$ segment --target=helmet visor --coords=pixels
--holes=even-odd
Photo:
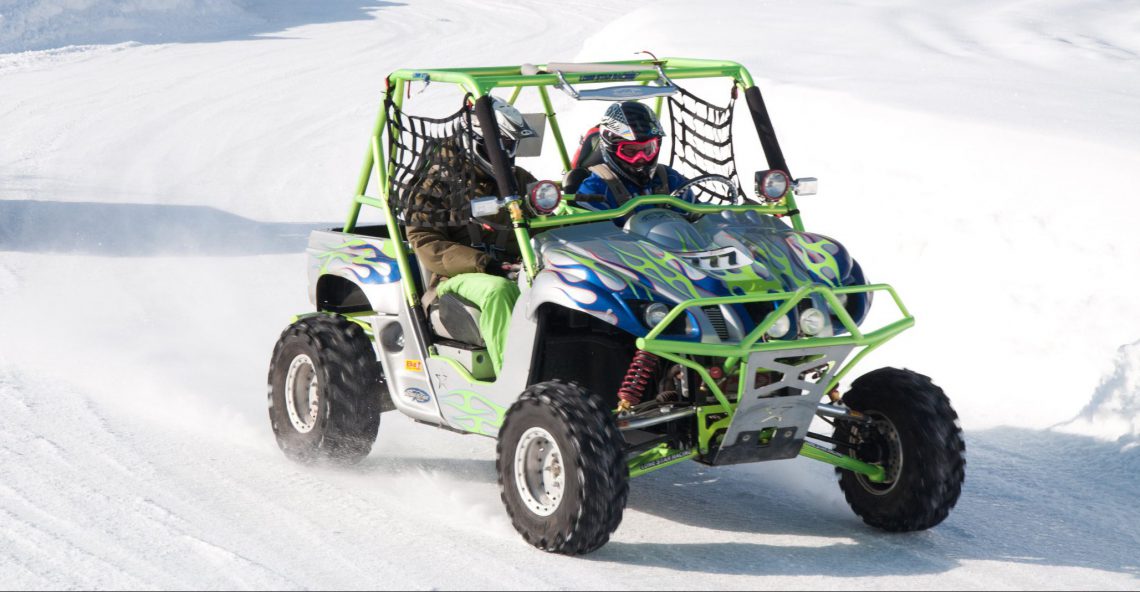
[[[653,161],[657,156],[660,150],[660,138],[652,138],[648,140],[639,142],[635,141],[623,141],[617,143],[615,152],[618,157],[629,164],[646,163]]]

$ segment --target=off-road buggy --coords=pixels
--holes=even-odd
[[[532,545],[551,552],[583,555],[604,545],[621,521],[631,478],[690,459],[711,466],[804,457],[835,465],[846,500],[867,524],[890,531],[924,530],[941,522],[957,501],[964,477],[964,445],[957,418],[942,390],[923,375],[890,367],[870,371],[841,392],[841,382],[861,358],[915,322],[889,284],[868,284],[859,265],[837,241],[804,230],[795,196],[815,193],[815,179],[791,179],[761,93],[744,67],[732,62],[672,58],[608,63],[394,71],[387,79],[385,95],[344,228],[312,232],[308,248],[310,296],[316,311],[297,316],[282,335],[273,353],[269,376],[269,413],[278,443],[288,457],[301,461],[357,462],[370,453],[383,412],[397,410],[423,424],[496,438],[501,498],[516,528]],[[405,224],[414,215],[446,225],[488,220],[506,210],[522,256],[521,295],[513,310],[502,368],[496,377],[477,331],[453,336],[420,303],[428,277],[406,243]],[[560,199],[573,206],[586,145],[571,161],[548,93],[552,87],[580,100],[648,100],[669,127],[667,162],[691,180],[672,195],[637,196],[615,210],[557,209]],[[508,88],[512,104],[524,88],[537,90],[548,126],[566,174],[562,183],[517,188],[495,124],[489,93]],[[734,105],[741,94],[767,161],[747,189],[739,180],[732,136]],[[462,151],[473,120],[483,124],[498,194],[470,199],[472,176]],[[412,83],[455,85],[457,112],[441,119],[410,115],[403,104]],[[676,81],[705,78],[724,80],[724,104],[699,98]],[[893,321],[864,330],[873,294],[890,297]],[[409,198],[432,170],[438,204]],[[358,226],[362,205],[380,210],[384,224]]]

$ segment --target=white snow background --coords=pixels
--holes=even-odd
[[[413,0],[0,0],[0,588],[246,588],[1001,589],[1140,589],[1140,308],[1135,301],[1140,250],[1140,4],[1129,0],[899,0],[662,2]],[[917,326],[867,358],[861,369],[902,365],[930,375],[948,392],[967,432],[967,479],[960,502],[942,526],[898,536],[871,530],[849,511],[827,466],[802,459],[727,468],[684,464],[634,480],[624,521],[607,547],[582,559],[551,556],[532,549],[513,531],[498,498],[492,440],[441,432],[386,413],[372,456],[350,471],[293,466],[276,448],[265,413],[265,377],[274,340],[293,314],[307,310],[303,247],[308,230],[342,222],[387,74],[394,69],[632,58],[639,51],[740,61],[762,88],[793,175],[820,177],[821,194],[800,200],[807,228],[843,241],[874,280],[893,284],[917,318]],[[578,137],[605,105],[555,100],[566,137]],[[417,99],[427,112],[449,113],[457,98],[434,85]],[[763,168],[759,147],[739,136],[741,169]],[[548,177],[561,173],[550,144],[544,162],[521,163]],[[727,85],[701,87],[727,100]]]

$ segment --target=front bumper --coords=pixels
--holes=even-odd
[[[639,348],[695,371],[715,400],[715,404],[702,405],[698,410],[698,459],[709,464],[729,464],[788,458],[801,454],[807,432],[822,397],[836,389],[842,377],[867,354],[914,324],[914,320],[892,287],[884,283],[836,288],[820,285],[805,286],[796,291],[688,300],[675,306],[660,324],[637,342]],[[705,344],[662,338],[660,334],[669,323],[691,307],[742,304],[753,302],[780,303],[757,327],[737,343]],[[840,324],[847,330],[848,335],[769,341],[765,339],[767,330],[782,316],[794,310],[799,302],[817,294],[826,301]],[[835,295],[864,293],[888,291],[898,309],[899,318],[871,331],[862,332]],[[714,379],[710,373],[707,358],[719,359],[725,375],[737,376],[735,392],[725,393],[726,378]],[[854,358],[846,360],[858,348]]]

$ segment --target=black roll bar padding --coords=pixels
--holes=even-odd
[[[770,170],[778,169],[784,171],[791,179],[791,174],[788,168],[780,147],[767,109],[759,88],[754,85],[745,90],[745,97],[763,149]]]
[[[509,166],[502,148],[501,137],[501,132],[492,108],[490,95],[485,95],[478,98],[474,104],[475,115],[478,119],[486,150],[492,166],[500,197],[506,197],[519,194],[514,175]]]

